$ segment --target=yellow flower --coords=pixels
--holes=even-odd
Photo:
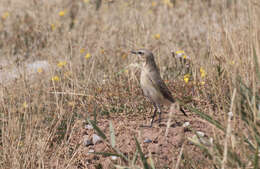
[[[87,53],[85,56],[86,59],[89,59],[91,57],[90,53]]]
[[[201,85],[205,85],[205,81],[203,81],[202,80]]]
[[[23,108],[28,108],[28,105],[26,101],[23,103]]]
[[[231,65],[234,65],[235,63],[235,61],[233,59],[231,62]]]
[[[61,68],[62,67],[66,65],[68,63],[65,61],[61,61],[56,65]]]
[[[43,69],[42,68],[38,68],[37,71],[38,73],[42,73],[43,71]]]
[[[184,74],[184,79],[185,83],[188,83],[189,82],[190,74],[186,74],[185,76]]]
[[[53,32],[56,28],[55,24],[51,24],[51,29]]]
[[[180,51],[176,51],[176,58],[181,58],[182,56],[185,60],[187,57],[188,56],[184,55],[184,51],[182,50],[178,50]]]
[[[19,141],[18,145],[19,147],[23,147],[24,146],[24,142],[23,141]]]
[[[89,3],[89,0],[83,0],[85,4],[86,3]]]
[[[158,40],[159,38],[160,40],[160,34],[158,33],[159,34],[155,34],[153,37]]]
[[[126,59],[127,58],[127,54],[125,52],[122,56],[122,59]]]
[[[187,59],[187,60],[191,59],[190,56],[184,55],[183,53],[183,59]],[[182,55],[182,54],[181,53],[181,55]]]
[[[70,101],[69,100],[68,105],[72,107],[76,105],[76,102],[74,101]]]
[[[164,4],[168,5],[169,7],[173,7],[173,2],[172,4],[171,0],[164,0]]]
[[[206,72],[201,66],[200,71],[201,76],[203,79],[206,75]]]
[[[152,7],[155,7],[157,4],[154,0],[152,3]]]
[[[80,49],[80,52],[81,54],[85,52],[85,48]]]
[[[128,69],[125,69],[124,71],[125,75],[128,75],[128,71],[129,73]]]
[[[2,16],[2,19],[5,19],[9,16],[9,12],[4,12]]]
[[[184,51],[182,50],[178,50],[180,51],[176,51],[176,54],[184,54]]]
[[[98,93],[102,92],[102,88],[100,87],[97,88]],[[90,94],[90,96],[91,96],[91,95]]]
[[[66,12],[64,11],[60,11],[59,14],[59,16],[64,16]]]
[[[101,54],[104,54],[105,52],[105,50],[103,49],[101,49]]]
[[[52,81],[60,81],[60,78],[57,76],[53,76],[52,79]]]

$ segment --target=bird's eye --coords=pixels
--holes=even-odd
[[[140,55],[141,55],[145,54],[141,51],[138,51],[139,56]]]

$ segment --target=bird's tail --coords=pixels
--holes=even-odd
[[[186,116],[187,116],[186,112],[184,111],[182,107],[180,107],[180,111]]]

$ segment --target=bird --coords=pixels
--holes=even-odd
[[[149,50],[145,49],[139,49],[137,50],[132,50],[131,53],[137,55],[140,59],[143,64],[141,67],[140,85],[142,89],[144,96],[146,96],[150,101],[153,105],[154,109],[154,112],[151,120],[150,127],[152,127],[157,111],[158,111],[159,115],[159,124],[161,120],[161,107],[162,105],[171,106],[176,103],[176,101],[173,97],[170,91],[167,87],[160,75],[160,73],[155,61],[153,53]],[[180,107],[180,111],[186,116],[187,116],[186,112]]]

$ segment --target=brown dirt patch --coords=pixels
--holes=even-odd
[[[136,116],[126,117],[122,115],[115,115],[108,118],[98,118],[98,125],[106,135],[109,138],[109,121],[112,121],[114,127],[116,138],[116,147],[128,157],[132,158],[136,150],[136,146],[134,136],[138,138],[140,144],[144,154],[148,157],[149,153],[151,154],[157,169],[158,168],[168,167],[171,168],[176,164],[182,145],[184,144],[183,155],[185,160],[181,160],[180,167],[183,168],[192,167],[192,165],[199,163],[207,169],[207,161],[201,150],[196,146],[185,140],[189,137],[195,136],[192,131],[199,131],[203,132],[208,136],[212,134],[212,128],[211,126],[194,115],[190,114],[186,117],[181,114],[175,114],[172,120],[171,126],[167,137],[164,136],[166,128],[166,124],[168,119],[168,114],[163,112],[161,123],[155,122],[152,128],[140,127],[140,125],[149,124],[150,118],[148,114],[145,116]],[[101,165],[104,168],[112,168],[113,163],[127,165],[118,158],[114,161],[109,157],[105,157],[101,155],[87,153],[91,150],[98,152],[111,152],[111,148],[104,141],[95,145],[85,146],[82,143],[76,165],[80,168],[95,168]],[[75,141],[79,143],[83,140],[84,134],[91,138],[95,131],[83,128],[81,128],[80,136],[75,136]],[[191,130],[184,129],[183,124],[189,121]],[[144,143],[144,139],[150,139],[151,143]],[[186,160],[190,158],[190,162]]]

